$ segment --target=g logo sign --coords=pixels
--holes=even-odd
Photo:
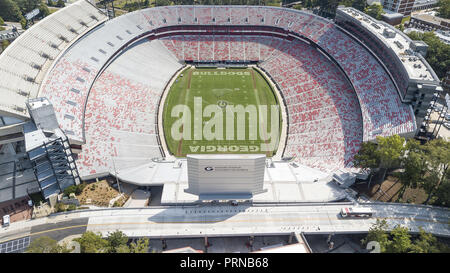
[[[369,253],[381,253],[381,251],[380,244],[378,242],[374,241],[371,241],[367,243],[366,249],[369,250]]]
[[[212,167],[205,167],[205,169],[204,167],[205,171],[212,171],[215,169]]]

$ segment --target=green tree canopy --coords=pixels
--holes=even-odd
[[[409,229],[405,227],[399,226],[397,226],[390,232],[392,239],[390,242],[387,247],[386,252],[391,253],[406,253],[410,252],[412,244],[411,240],[411,236],[409,233]]]
[[[421,33],[412,31],[407,35],[413,40],[421,40],[425,42],[428,46],[427,54],[425,58],[430,65],[433,69],[437,76],[441,79],[445,78],[446,73],[450,66],[450,45],[446,44],[439,39],[433,32],[429,32]]]
[[[15,1],[9,0],[0,0],[0,17],[7,21],[11,21],[18,22],[22,19],[24,19],[24,18],[18,5]]]
[[[427,203],[436,192],[440,190],[442,185],[446,185],[449,181],[450,151],[450,142],[446,141],[442,139],[436,139],[431,141],[430,141],[425,145],[425,149],[427,154],[428,174],[425,180],[424,179],[423,187],[429,196],[425,203]]]
[[[87,231],[79,238],[73,240],[77,242],[80,244],[80,249],[81,253],[103,253],[107,252],[108,248],[108,241],[102,238],[101,234],[99,233],[95,233],[91,231]]]
[[[57,7],[65,7],[65,4],[63,0],[58,0],[56,4]]]
[[[49,15],[50,13],[50,12],[47,5],[43,2],[42,2],[39,7],[40,13],[43,17],[45,17]]]
[[[377,139],[378,146],[375,154],[378,159],[380,163],[380,167],[384,168],[385,170],[383,177],[383,181],[386,174],[387,169],[396,167],[400,166],[401,161],[403,157],[405,149],[404,144],[406,140],[398,135],[394,135],[387,137],[382,137],[378,136]]]
[[[0,32],[1,30],[5,30],[6,29],[2,26],[5,24],[3,19],[2,18],[1,16],[0,18]]]
[[[366,238],[362,240],[363,245],[367,245],[369,242],[374,241],[379,243],[380,245],[380,251],[382,252],[386,252],[386,250],[390,242],[389,240],[389,236],[387,230],[388,226],[386,220],[382,219],[384,220],[377,219],[376,222],[371,227]]]
[[[149,239],[147,238],[141,238],[136,242],[131,243],[129,248],[131,253],[147,253],[149,246]]]
[[[380,20],[382,19],[383,9],[382,5],[378,3],[375,3],[371,5],[366,7],[364,11],[365,13],[374,18],[378,20]]]
[[[414,139],[408,140],[406,145],[407,155],[403,159],[404,172],[400,174],[399,178],[404,187],[418,188],[419,186],[423,184],[424,178],[427,172],[427,164],[425,151],[424,146],[420,144],[420,142]]]
[[[409,234],[408,228],[400,226],[396,226],[389,234],[386,220],[381,220],[377,219],[376,223],[373,224],[369,230],[368,235],[361,241],[365,245],[372,240],[380,244],[380,251],[383,253],[450,253],[450,247],[440,241],[430,233],[425,232],[422,228],[419,228],[419,235],[414,237]]]
[[[108,243],[108,252],[112,253],[116,253],[119,248],[125,246],[127,246],[128,238],[122,231],[117,230],[117,231],[110,233],[106,239]]]
[[[438,3],[438,16],[443,18],[450,19],[450,0],[440,0]]]
[[[68,253],[72,250],[68,249],[65,245],[59,245],[57,241],[47,236],[42,236],[32,241],[28,247],[26,251],[28,253]]]
[[[379,159],[375,153],[377,149],[377,144],[372,142],[363,142],[360,149],[358,152],[354,157],[354,161],[353,162],[355,167],[358,167],[366,170],[368,169],[375,168],[379,167],[380,164]]]

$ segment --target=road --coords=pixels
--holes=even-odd
[[[244,205],[234,206],[213,205],[192,207],[119,208],[79,211],[59,214],[39,219],[12,223],[11,226],[0,230],[0,243],[27,236],[33,237],[46,235],[59,240],[69,235],[80,234],[86,231],[93,231],[100,232],[104,235],[115,230],[120,230],[130,237],[172,238],[180,236],[185,237],[259,235],[287,234],[292,232],[317,233],[358,233],[367,232],[376,219],[387,219],[390,228],[400,225],[408,227],[413,232],[418,232],[420,227],[436,235],[450,237],[449,223],[450,213],[448,209],[385,203],[365,205],[370,206],[375,212],[375,217],[368,219],[342,219],[339,215],[340,209],[350,204],[344,204],[275,206],[271,205],[257,206]]]

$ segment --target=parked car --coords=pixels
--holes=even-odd
[[[441,105],[437,104],[434,106],[434,110],[437,112],[441,112],[443,110],[443,106]]]
[[[443,123],[443,126],[446,128],[450,130],[450,122],[445,122],[447,123]]]

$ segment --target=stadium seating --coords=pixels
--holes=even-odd
[[[27,99],[36,97],[38,94],[39,87],[52,63],[63,50],[73,41],[89,30],[106,20],[107,16],[101,12],[87,1],[79,1],[64,9],[51,15],[40,21],[18,37],[0,56],[0,79],[8,79],[8,83],[0,84],[0,92],[2,99],[0,106],[3,110],[23,118],[28,116],[26,111],[25,103]]]
[[[84,36],[57,61],[41,86],[40,95],[49,97],[54,105],[60,125],[72,139],[85,143],[78,161],[82,175],[112,171],[112,159],[122,162],[129,158],[136,162],[160,155],[155,128],[155,111],[164,86],[185,60],[200,61],[259,61],[259,65],[279,87],[287,107],[289,122],[284,156],[294,156],[299,163],[329,171],[352,167],[351,161],[363,141],[371,140],[378,135],[404,134],[415,131],[415,119],[410,106],[402,104],[392,81],[374,57],[361,45],[343,32],[330,21],[307,12],[270,7],[250,6],[167,6],[131,12],[109,21]],[[34,47],[22,46],[27,58],[6,59],[5,64],[18,60],[17,68],[9,69],[0,67],[0,76],[12,77],[10,87],[0,85],[7,92],[16,87],[15,79],[25,86],[20,76],[23,71],[32,76],[39,72],[25,66],[27,59],[39,64],[48,60],[38,53],[45,52],[52,58],[57,58],[65,44],[54,38],[55,32],[74,40],[80,29],[79,17],[88,22],[91,17],[78,10],[67,21],[57,20],[64,23],[43,27],[29,38]],[[239,26],[248,32],[254,31],[255,26],[266,29],[253,35],[232,32],[217,34],[211,27],[207,28],[208,35],[200,35],[183,29],[180,25]],[[171,34],[154,40],[154,36],[122,52],[123,47],[135,39],[158,28],[174,26]],[[287,31],[316,43],[325,53],[290,35],[284,39],[280,33]],[[27,90],[37,93],[40,84],[28,81]],[[50,38],[56,43],[56,48],[47,42]],[[67,28],[66,24],[72,25],[75,32]],[[267,29],[269,25],[273,30],[271,34]]]

